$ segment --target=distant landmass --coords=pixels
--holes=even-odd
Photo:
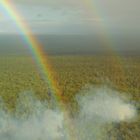
[[[118,53],[118,54],[129,55],[139,55],[140,53],[140,40],[136,38],[125,36],[120,36],[114,37],[116,36],[112,37],[116,39],[112,40],[105,40],[99,36],[97,35],[37,35],[36,37],[42,45],[44,49],[44,51],[48,53],[48,54],[57,55],[62,54],[60,55],[67,54],[98,54],[109,51],[114,51]],[[30,51],[25,38],[21,35],[0,35],[0,55],[6,55],[4,54],[13,55],[30,55]]]

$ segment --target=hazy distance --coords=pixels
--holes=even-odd
[[[68,54],[99,54],[105,51],[111,51],[119,54],[128,55],[139,55],[140,49],[140,43],[139,36],[123,35],[115,35],[114,37],[106,39],[101,37],[96,34],[97,35],[37,35],[36,37],[42,45],[45,52],[49,54],[57,55]],[[28,45],[25,39],[22,35],[9,35],[5,34],[7,35],[0,35],[0,55],[30,55],[30,50]]]
[[[139,55],[140,49],[140,7],[139,9],[140,1],[138,0],[105,0],[107,1],[99,0],[35,0],[12,0],[12,6],[13,4],[18,12],[19,13],[15,12],[14,16],[17,15],[20,20],[24,20],[29,27],[33,34],[37,34],[37,39],[41,42],[43,46],[45,51],[49,54],[97,54],[109,49],[110,50],[119,54],[127,54]],[[0,0],[0,54],[18,55],[29,54],[29,47],[26,43],[25,37],[22,36],[24,27],[19,28],[18,21],[13,20],[13,16],[7,13],[4,7]],[[100,35],[103,33],[105,35]]]

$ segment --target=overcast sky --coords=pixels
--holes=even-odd
[[[112,33],[130,33],[134,34],[136,33],[140,33],[140,0],[11,0],[16,7],[19,12],[27,22],[31,28],[33,32],[42,33],[46,33],[61,34],[65,33],[70,34],[74,34],[79,33],[77,34],[89,33],[93,32],[94,33],[98,32],[101,30],[106,30]],[[0,33],[17,33],[19,32],[13,22],[11,22],[11,18],[7,16],[5,12],[2,8],[0,2]]]

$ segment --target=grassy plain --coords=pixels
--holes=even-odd
[[[54,70],[57,74],[56,80],[61,90],[64,101],[71,106],[73,110],[76,104],[74,98],[75,96],[84,86],[89,84],[94,86],[107,85],[111,86],[112,88],[116,89],[130,97],[130,101],[135,104],[140,111],[140,58],[137,56],[113,57],[115,56],[103,56],[97,55],[99,56],[85,55],[63,55],[59,56],[50,56],[50,60]],[[28,91],[33,91],[39,100],[45,100],[49,99],[48,89],[35,64],[30,57],[26,56],[0,56],[0,96],[6,104],[6,108],[13,112],[15,109],[16,101],[21,93]],[[129,123],[120,123],[119,127],[115,127],[110,133],[110,140],[117,140],[117,135],[121,135],[120,140],[140,140],[140,119],[135,122]],[[139,118],[140,118],[140,112],[138,112]]]

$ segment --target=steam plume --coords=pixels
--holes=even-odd
[[[69,135],[69,131],[65,124],[65,119],[64,112],[60,110],[56,107],[55,109],[50,109],[47,103],[43,103],[39,101],[31,94],[27,93],[23,93],[17,103],[16,114],[17,115],[13,116],[7,113],[2,109],[1,109],[0,114],[0,139],[3,140],[70,140]],[[77,138],[73,140],[108,140],[108,136],[106,131],[105,126],[114,123],[120,123],[124,121],[130,123],[135,119],[136,114],[136,110],[134,106],[127,101],[127,102],[119,96],[119,92],[113,90],[106,87],[97,88],[89,87],[88,90],[82,90],[80,94],[76,97],[79,107],[79,111],[73,118],[69,117],[69,118],[73,124],[76,137]],[[4,104],[1,104],[1,108],[5,105]],[[15,116],[20,116],[20,117]]]

